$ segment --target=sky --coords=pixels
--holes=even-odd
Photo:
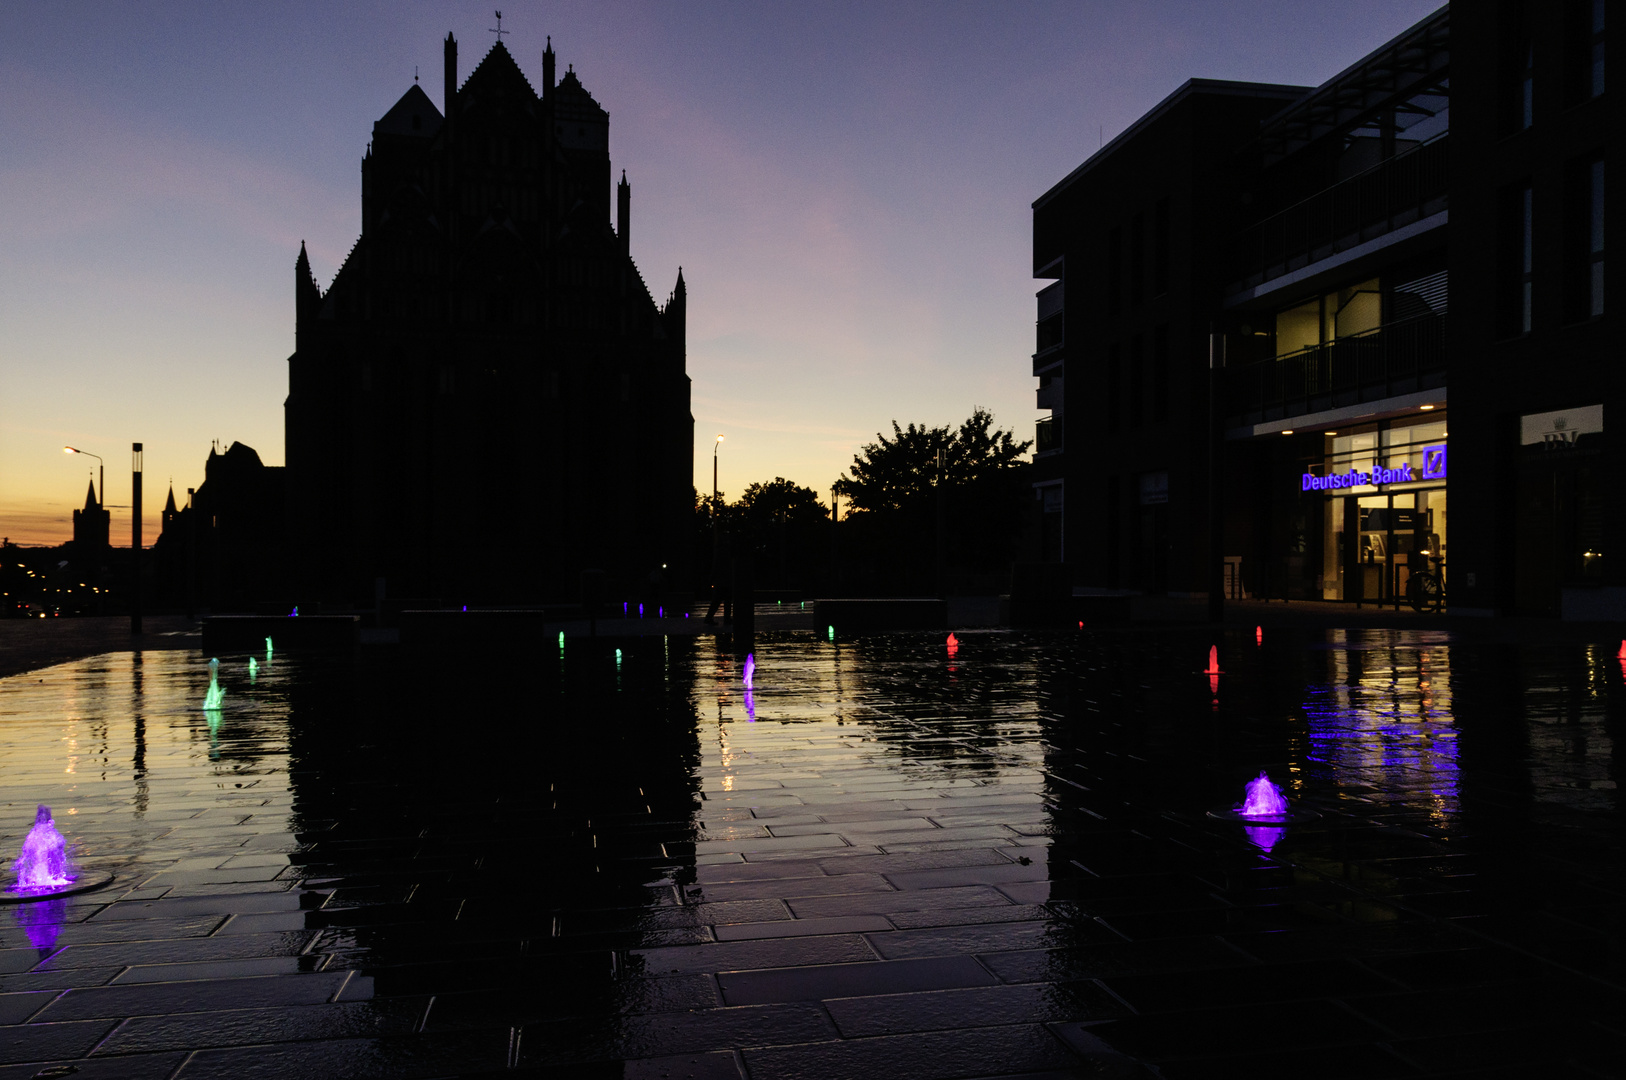
[[[1190,77],[1318,85],[1440,6],[1411,0],[1308,4],[1298,0],[1001,0],[979,3],[504,2],[502,39],[536,86],[546,37],[609,114],[612,169],[632,184],[632,256],[659,302],[685,274],[697,489],[708,490],[715,435],[720,434],[719,486],[732,499],[749,483],[783,477],[828,495],[831,483],[891,422],[956,425],[982,405],[1001,427],[1031,439],[1034,408],[1031,202]],[[144,542],[153,543],[166,490],[201,486],[210,446],[244,442],[272,466],[284,464],[282,408],[294,330],[293,264],[302,240],[325,290],[360,232],[360,162],[374,123],[419,78],[440,107],[445,33],[458,37],[461,82],[495,41],[493,9],[482,2],[328,2],[4,4],[0,23],[0,536],[27,545],[67,540],[94,460],[61,452],[67,443],[105,458],[115,545],[130,543],[130,443],[144,443]],[[498,460],[490,466],[525,477],[524,460]]]

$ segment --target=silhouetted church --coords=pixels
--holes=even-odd
[[[93,478],[89,483],[84,509],[73,510],[73,543],[76,550],[86,559],[92,561],[103,559],[110,542],[110,512],[104,508],[96,492]]]
[[[434,597],[450,603],[574,599],[583,569],[601,569],[630,588],[664,563],[679,581],[692,508],[692,428],[685,360],[685,290],[681,270],[665,306],[656,305],[629,254],[630,187],[622,173],[615,230],[611,228],[608,116],[570,70],[556,83],[551,41],[543,56],[543,87],[539,97],[502,43],[495,44],[459,89],[455,38],[445,41],[445,116],[415,83],[377,123],[362,168],[362,233],[327,292],[318,289],[303,244],[296,265],[296,350],[290,358],[285,423],[295,582],[329,600],[369,601],[382,578],[391,597]]]

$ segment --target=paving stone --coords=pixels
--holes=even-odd
[[[267,976],[247,978],[161,983],[120,984],[68,990],[36,1017],[36,1022],[53,1022],[98,1017],[123,1017],[205,1011],[226,1001],[236,1008],[283,1005],[314,1004],[326,1001],[344,985],[348,973],[327,973]]]
[[[700,896],[709,902],[745,899],[782,898],[789,900],[802,897],[871,891],[892,891],[895,887],[879,874],[844,874],[839,876],[822,875],[805,878],[776,878],[750,882],[715,883],[697,887]],[[694,898],[695,890],[689,890],[690,899]]]
[[[902,1080],[923,1080],[927,1078],[1070,1068],[1079,1061],[1040,1024],[1024,1024],[959,1031],[937,1032],[746,1050],[743,1055],[752,1080],[855,1080],[879,1076]]]
[[[1123,1004],[1092,982],[998,986],[828,999],[822,1001],[844,1038],[1073,1019],[1079,1017],[1103,1017],[1124,1013]]]
[[[16,1066],[0,1066],[0,1080],[49,1080],[55,1076],[75,1080],[168,1080],[188,1057],[188,1052],[174,1051],[170,1052],[101,1058],[78,1057],[70,1060],[38,1061]]]
[[[845,934],[869,931],[888,931],[894,929],[887,917],[875,915],[858,915],[740,924],[719,925],[714,929],[719,941],[731,941],[766,938],[798,937],[831,934]]]
[[[86,1020],[67,1022],[38,1022],[0,1028],[0,1064],[49,1060],[78,1057],[86,1054],[111,1030],[112,1022],[103,1020]]]
[[[839,1037],[826,1012],[815,1004],[794,1003],[741,1006],[628,1017],[615,1023],[603,1033],[584,1032],[580,1021],[564,1020],[526,1026],[522,1033],[521,1066],[573,1060],[651,1058],[713,1049],[815,1041]]]
[[[707,945],[638,950],[631,955],[643,963],[645,970],[653,974],[728,971],[753,968],[773,968],[805,964],[832,964],[875,959],[877,955],[861,936],[853,933],[821,936],[728,941]]]
[[[177,1073],[177,1080],[249,1080],[293,1077],[400,1078],[432,1077],[501,1068],[507,1063],[511,1033],[505,1029],[486,1032],[464,1032],[369,1039],[328,1040],[197,1051]]]
[[[208,960],[229,960],[275,956],[297,956],[304,952],[316,936],[314,932],[301,932],[243,935],[225,937],[164,939],[111,944],[75,945],[60,950],[40,966],[42,970],[121,965],[198,962]]]
[[[683,1054],[663,1057],[627,1060],[619,1066],[622,1071],[616,1073],[616,1080],[668,1080],[679,1077],[689,1080],[741,1080],[742,1076],[734,1052],[716,1051],[709,1053]]]
[[[377,1002],[355,1002],[134,1017],[119,1024],[95,1050],[96,1056],[180,1049],[192,1049],[302,1040],[339,1039],[391,1034],[409,1034],[415,1031],[427,1008],[428,1000],[391,999]]]
[[[0,994],[0,1026],[23,1023],[57,995],[53,992],[44,992]]]
[[[894,912],[962,907],[1009,905],[1011,900],[989,885],[953,888],[865,893],[800,898],[785,901],[797,918],[863,914],[886,914]]]
[[[825,998],[990,985],[998,980],[971,957],[933,958],[746,971],[723,971],[717,977],[725,1001],[732,1005],[816,1000]]]
[[[930,956],[968,955],[1031,949],[1043,946],[1060,935],[1044,919],[1024,922],[1003,922],[866,934],[866,938],[879,955],[887,959],[897,959]]]

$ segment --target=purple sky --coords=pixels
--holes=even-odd
[[[657,301],[665,298],[681,264],[688,286],[697,486],[708,489],[712,438],[722,432],[721,487],[732,498],[749,482],[781,476],[824,493],[861,446],[891,422],[958,423],[978,404],[1031,439],[1033,282],[1029,275],[1031,201],[1189,77],[1318,84],[1439,6],[1410,0],[1321,4],[1193,0],[1161,3],[506,3],[504,42],[537,84],[545,34],[611,116],[611,161],[633,184],[632,253]],[[28,544],[68,537],[71,508],[83,504],[87,459],[60,453],[67,442],[107,458],[110,505],[129,504],[128,444],[145,442],[147,542],[171,476],[179,493],[200,483],[212,440],[247,442],[270,464],[282,464],[286,358],[293,348],[293,261],[303,238],[325,289],[359,233],[359,164],[374,122],[410,86],[416,64],[429,97],[441,104],[441,43],[448,29],[460,40],[460,80],[491,46],[492,9],[482,3],[10,5],[0,49],[0,507],[0,534]],[[129,511],[114,509],[114,538],[129,542]],[[492,461],[522,481],[525,460]]]

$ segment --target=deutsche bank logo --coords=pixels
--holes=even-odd
[[[1447,444],[1441,444],[1423,447],[1423,456],[1421,472],[1421,478],[1425,480],[1443,479],[1447,478]]]

